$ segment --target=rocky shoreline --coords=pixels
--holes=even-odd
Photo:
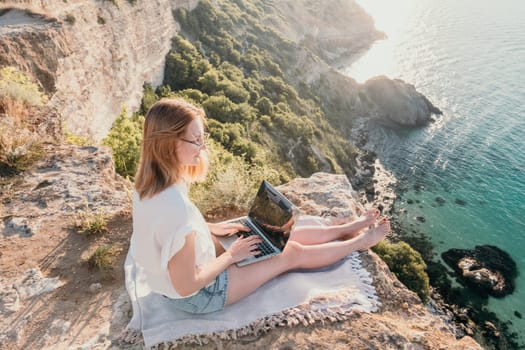
[[[352,186],[359,190],[359,195],[361,202],[364,206],[376,207],[380,209],[383,215],[389,216],[393,229],[390,237],[392,241],[404,240],[420,253],[427,264],[427,270],[430,278],[431,288],[430,298],[426,306],[428,310],[444,320],[458,339],[466,335],[471,336],[486,349],[516,349],[521,347],[516,341],[517,335],[509,331],[508,322],[501,320],[493,313],[487,311],[485,307],[486,301],[482,296],[478,298],[478,306],[458,296],[465,293],[452,286],[448,279],[451,274],[444,265],[432,260],[433,254],[433,248],[429,238],[420,233],[415,235],[407,232],[396,217],[403,213],[403,209],[397,209],[395,205],[396,199],[401,198],[405,189],[392,173],[388,171],[374,152],[361,148],[367,143],[367,135],[366,130],[360,129],[353,135],[358,135],[357,140],[361,150],[358,160],[359,167],[354,178],[351,179]],[[469,296],[476,295],[470,291]]]

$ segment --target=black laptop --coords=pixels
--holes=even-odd
[[[295,220],[298,210],[286,197],[279,192],[269,183],[265,180],[263,180],[247,216],[226,221],[229,222],[239,222],[249,227],[252,232],[239,232],[238,234],[227,237],[217,237],[221,245],[226,249],[237,239],[239,235],[259,235],[263,241],[259,246],[260,254],[245,259],[236,263],[238,266],[242,266],[269,258],[282,252],[287,242]]]

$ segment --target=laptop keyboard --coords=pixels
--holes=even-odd
[[[267,241],[262,238],[262,242],[258,245],[258,249],[260,253],[254,256],[256,258],[270,254],[274,253],[276,249],[272,247]],[[250,232],[240,232],[236,235],[243,235],[244,237],[248,237],[254,235],[258,235],[250,222],[244,219],[239,219],[237,222],[249,227],[252,231]]]

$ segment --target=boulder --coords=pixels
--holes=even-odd
[[[515,285],[514,280],[517,274],[516,263],[511,259],[510,255],[497,247],[488,245],[476,246],[474,250],[458,249],[451,249],[441,254],[444,261],[452,267],[458,275],[462,281],[483,296],[487,296],[502,297],[513,292]]]
[[[432,121],[432,115],[440,115],[443,113],[429,101],[427,97],[417,91],[414,86],[399,79],[390,79],[384,76],[380,76],[369,79],[362,87],[363,94],[375,107],[377,117],[382,120],[397,125],[409,127],[417,127],[426,125]]]
[[[300,208],[303,214],[313,215],[332,218],[338,220],[354,219],[361,215],[364,211],[364,207],[360,204],[357,192],[353,189],[348,179],[345,175],[339,175],[319,172],[314,174],[309,178],[296,178],[285,184],[277,188],[296,205]]]

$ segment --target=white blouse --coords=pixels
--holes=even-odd
[[[144,275],[151,290],[171,298],[181,298],[172,285],[167,267],[170,259],[185,245],[185,236],[192,232],[196,232],[195,249],[196,266],[203,266],[213,261],[216,257],[215,249],[208,226],[199,210],[188,198],[188,190],[186,184],[175,184],[151,198],[140,200],[137,193],[133,193],[133,232],[130,245],[130,253]]]

